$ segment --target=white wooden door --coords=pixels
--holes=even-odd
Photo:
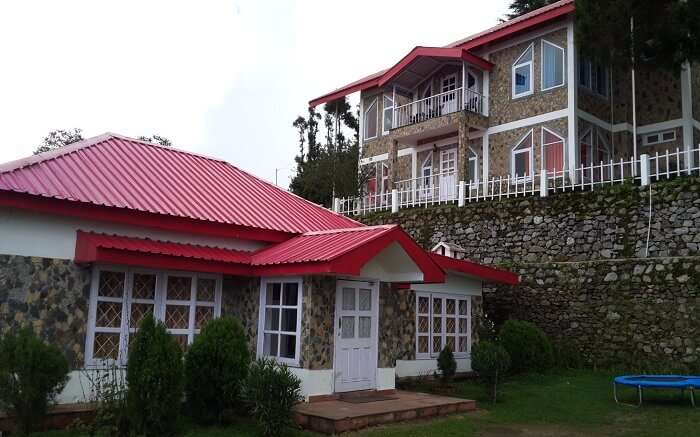
[[[336,392],[343,392],[372,389],[376,388],[377,357],[378,319],[378,283],[374,283],[354,281],[338,281],[336,298],[334,371]]]
[[[450,149],[441,151],[440,157],[440,200],[452,200],[456,198],[457,192],[457,177],[456,170],[457,148],[452,148]]]
[[[457,111],[458,107],[457,82],[457,78],[456,74],[453,74],[443,78],[442,83],[442,114],[447,114],[452,113]]]

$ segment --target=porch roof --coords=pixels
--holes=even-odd
[[[488,281],[501,283],[511,285],[517,285],[520,281],[519,275],[509,271],[479,264],[471,261],[457,259],[440,255],[436,253],[430,253],[431,258],[445,271],[478,278]]]
[[[465,61],[483,70],[490,71],[494,67],[492,63],[475,55],[461,48],[429,47],[416,47],[397,63],[382,75],[377,86],[383,86],[390,81],[394,81],[400,85],[410,89],[426,78],[433,71],[446,61]]]

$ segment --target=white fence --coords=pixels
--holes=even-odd
[[[547,196],[553,193],[575,191],[592,190],[598,187],[626,182],[638,182],[644,186],[660,180],[687,175],[700,174],[700,148],[684,151],[677,149],[673,152],[668,151],[651,155],[643,154],[637,160],[633,159],[584,164],[573,171],[542,171],[533,175],[493,177],[485,181],[459,181],[456,172],[449,172],[400,181],[396,183],[396,188],[391,191],[367,195],[360,197],[335,199],[334,211],[349,215],[360,215],[373,212],[389,210],[395,212],[402,208],[419,207],[442,204],[455,203],[461,206],[467,203],[536,195]]]
[[[408,125],[413,124],[459,111],[463,109],[481,114],[484,114],[484,96],[476,91],[469,89],[463,91],[462,87],[418,100],[412,102],[395,108],[393,116],[393,126],[397,128]]]

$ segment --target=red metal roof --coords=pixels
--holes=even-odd
[[[486,30],[447,45],[446,48],[454,48],[458,47],[467,50],[475,49],[484,45],[516,34],[532,27],[574,12],[574,0],[561,0],[508,21],[499,24]],[[382,77],[390,70],[386,69],[370,75],[309,101],[309,106],[314,106],[337,99],[355,92],[379,86]]]
[[[4,192],[21,193],[74,202],[197,220],[264,230],[271,230],[295,234],[312,231],[363,226],[357,222],[312,203],[262,180],[223,161],[114,134],[106,134],[56,150],[25,159],[0,165],[0,199]]]
[[[483,265],[467,260],[460,260],[430,252],[430,256],[444,271],[451,271],[459,273],[489,281],[502,283],[512,285],[517,285],[520,281],[519,275],[509,271]]]
[[[319,262],[332,260],[398,228],[395,224],[345,229],[338,229],[326,231],[305,233],[271,247],[262,249],[254,254],[252,258],[252,265],[264,265],[311,262]]]

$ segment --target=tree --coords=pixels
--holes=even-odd
[[[43,140],[41,144],[37,147],[33,153],[35,155],[49,151],[58,149],[73,143],[83,140],[82,129],[76,128],[66,130],[59,130],[51,131]],[[168,138],[154,134],[150,137],[140,136],[137,139],[168,147],[172,146],[172,142]]]
[[[152,137],[140,136],[137,139],[160,145],[161,146],[167,147],[171,147],[172,143],[168,138],[154,134]]]
[[[37,154],[57,149],[70,144],[83,140],[82,129],[77,128],[66,130],[58,130],[52,131],[44,138],[42,142],[35,150],[33,154]]]
[[[330,206],[334,197],[356,196],[359,186],[358,172],[359,146],[359,114],[355,112],[345,98],[325,104],[323,114],[319,113],[313,108],[309,108],[307,117],[298,116],[292,124],[297,129],[299,136],[299,153],[295,158],[297,166],[296,174],[290,185],[291,191],[313,202]],[[325,144],[318,144],[317,136],[321,120],[323,120],[325,131]],[[348,140],[348,132],[352,134]]]
[[[559,0],[513,0],[509,8],[510,12],[506,14],[506,20],[509,20],[530,12],[553,3]]]
[[[598,62],[629,71],[633,66],[646,65],[679,71],[685,61],[695,62],[700,60],[700,27],[697,23],[700,18],[700,2],[683,0],[576,0],[576,38],[583,53]],[[631,28],[632,18],[634,22],[634,33]]]

